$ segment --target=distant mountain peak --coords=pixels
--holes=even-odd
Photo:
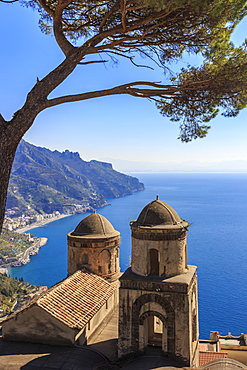
[[[80,156],[81,155],[77,152],[72,152],[67,149],[66,150],[59,154],[61,154],[61,157],[66,157],[72,159],[81,159]]]

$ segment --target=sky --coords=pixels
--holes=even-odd
[[[118,159],[127,161],[142,162],[142,169],[145,169],[145,163],[159,163],[164,164],[172,162],[196,161],[201,163],[240,160],[247,161],[246,139],[247,135],[247,110],[242,111],[236,118],[226,118],[219,116],[210,123],[212,127],[206,139],[199,139],[189,143],[182,143],[176,138],[180,135],[178,123],[171,122],[162,116],[152,102],[143,99],[120,95],[61,105],[41,112],[25,136],[25,140],[35,145],[61,151],[68,149],[74,152],[79,152],[84,161],[93,159],[114,161]],[[40,79],[63,60],[63,55],[52,36],[42,34],[38,25],[38,14],[31,9],[21,7],[18,3],[10,4],[0,3],[0,26],[1,30],[0,57],[0,112],[5,119],[10,119],[15,111],[21,107],[28,92],[36,82],[37,77]],[[64,95],[107,88],[120,84],[138,80],[147,80],[164,82],[166,77],[161,69],[157,68],[153,71],[145,68],[136,68],[125,60],[120,60],[118,65],[110,65],[97,64],[77,67],[76,71],[59,87],[55,91],[52,96]],[[233,36],[233,41],[239,44],[243,41],[246,35],[247,23],[245,19],[238,27]],[[192,55],[189,60],[182,61],[181,65],[186,66],[186,62],[196,60]],[[121,167],[117,161],[116,165]]]

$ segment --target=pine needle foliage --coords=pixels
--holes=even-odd
[[[201,67],[188,66],[168,82],[158,84],[151,81],[146,84],[129,84],[119,92],[154,100],[161,113],[174,121],[179,121],[181,130],[179,138],[183,141],[204,137],[210,127],[207,123],[220,112],[225,116],[229,117],[236,116],[241,109],[245,108],[247,103],[246,94],[246,44],[236,48],[230,41],[230,37],[236,26],[246,14],[247,8],[247,1],[239,0],[117,0],[110,1],[104,0],[82,1],[60,0],[21,0],[21,4],[37,9],[40,15],[40,28],[46,35],[53,32],[59,45],[66,55],[76,51],[81,57],[80,64],[107,62],[107,59],[116,61],[118,57],[124,57],[137,66],[136,57],[140,55],[146,58],[146,67],[155,63],[167,72],[172,63],[192,53],[200,54],[203,59]],[[87,61],[88,57],[93,55],[95,60]]]

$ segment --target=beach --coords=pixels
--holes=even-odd
[[[45,219],[41,221],[36,222],[29,224],[24,227],[16,229],[15,231],[19,233],[24,233],[34,228],[39,227],[45,226],[47,224],[57,220],[61,219],[65,217],[71,216],[71,214],[60,214],[60,215]]]

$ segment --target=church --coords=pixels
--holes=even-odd
[[[2,324],[3,339],[7,341],[21,341],[65,345],[85,345],[100,328],[103,322],[110,319],[114,310],[119,309],[118,358],[133,353],[142,353],[149,346],[156,346],[161,348],[164,354],[179,361],[185,366],[199,367],[198,303],[196,266],[187,265],[187,245],[186,236],[188,223],[179,217],[175,209],[157,198],[144,207],[136,221],[131,222],[132,252],[131,265],[124,273],[120,273],[119,260],[120,234],[105,217],[97,213],[91,214],[83,219],[74,230],[68,234],[68,277],[55,285],[7,318]]]

